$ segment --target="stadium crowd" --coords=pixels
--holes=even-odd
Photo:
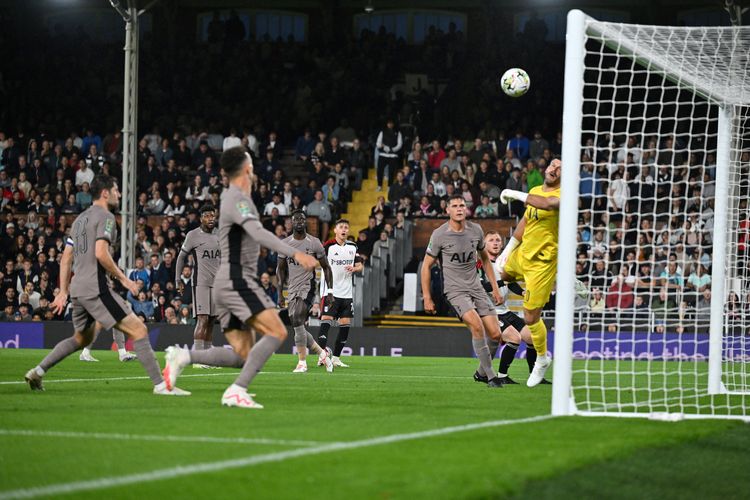
[[[385,156],[389,124],[382,129],[372,147],[361,143],[355,131],[344,122],[330,134],[303,132],[285,162],[294,168],[282,168],[283,145],[274,131],[261,138],[249,133],[171,135],[163,138],[156,132],[143,136],[138,147],[137,257],[131,276],[143,283],[141,294],[127,297],[136,312],[153,321],[191,323],[191,265],[186,267],[181,277],[174,276],[175,260],[185,233],[199,225],[197,211],[204,202],[217,205],[226,181],[216,167],[220,150],[242,143],[255,158],[257,178],[254,200],[265,217],[264,225],[282,239],[291,232],[288,214],[299,208],[320,219],[321,235],[328,234],[327,224],[338,216],[374,161],[385,167],[389,187],[372,210],[368,227],[359,232],[360,247],[364,255],[383,232],[392,237],[392,226],[414,217],[444,217],[447,198],[456,193],[463,195],[472,218],[522,217],[524,206],[517,202],[507,206],[498,202],[503,188],[527,191],[543,182],[545,166],[561,153],[561,133],[549,141],[536,130],[530,139],[520,130],[506,141],[501,133],[497,140],[432,140],[423,145],[417,138],[396,151],[396,159]],[[630,136],[621,143],[585,144],[581,167],[578,278],[590,287],[590,300],[578,306],[593,311],[627,309],[659,312],[692,309],[705,313],[710,305],[715,158],[710,152],[703,158],[689,152],[689,144]],[[121,179],[121,139],[116,133],[101,137],[89,129],[81,137],[73,135],[62,140],[0,133],[0,184],[2,199],[2,315],[4,319],[54,319],[47,306],[55,294],[65,236],[76,214],[91,204],[89,184],[97,172],[109,172]],[[274,282],[276,255],[265,251],[260,256],[261,281],[271,297],[278,297]],[[289,171],[300,173],[288,179]]]
[[[543,182],[545,166],[561,154],[562,134],[551,132],[561,113],[560,87],[550,78],[534,78],[534,101],[501,99],[493,68],[502,67],[509,54],[531,74],[547,74],[561,56],[563,47],[545,43],[545,26],[534,25],[513,37],[503,36],[468,50],[466,37],[452,25],[447,32],[431,29],[422,44],[408,44],[385,31],[364,31],[325,52],[320,44],[301,45],[293,40],[256,40],[228,22],[215,26],[206,44],[196,40],[154,51],[150,35],[143,38],[141,76],[151,82],[141,94],[141,121],[152,125],[138,144],[137,262],[132,274],[144,283],[138,297],[128,296],[134,310],[155,321],[191,323],[190,264],[180,277],[174,276],[175,260],[185,233],[198,225],[197,209],[205,202],[217,204],[226,181],[216,167],[222,149],[243,144],[255,160],[257,180],[254,198],[267,228],[283,238],[291,231],[286,215],[299,208],[316,217],[323,237],[374,164],[389,181],[365,228],[355,228],[361,252],[366,258],[374,243],[409,218],[443,218],[448,197],[461,193],[473,218],[521,217],[524,209],[522,203],[499,204],[502,189],[526,191]],[[87,98],[107,88],[107,99],[119,99],[122,77],[118,72],[93,71],[86,63],[95,50],[101,67],[119,67],[121,46],[89,40],[82,31],[73,36],[57,30],[23,38],[9,28],[1,38],[11,50],[0,93],[5,103],[0,118],[25,117],[28,124],[0,132],[0,224],[2,279],[0,320],[54,319],[47,307],[55,293],[64,238],[76,214],[91,204],[90,183],[97,172],[109,173],[121,180],[122,141],[116,109],[102,117],[100,107],[87,105]],[[704,145],[691,144],[688,136],[606,138],[599,143],[586,142],[581,167],[578,276],[590,288],[590,299],[578,307],[591,310],[705,311],[710,303],[715,157]],[[402,72],[424,72],[432,79],[447,79],[442,96],[384,92]],[[264,251],[260,257],[261,280],[271,296],[278,295],[274,285],[276,255]],[[743,312],[744,297],[730,297],[730,311]],[[56,79],[64,60],[66,71],[81,78]],[[80,122],[108,124],[74,132]],[[46,81],[59,81],[57,93],[45,92]],[[20,85],[32,67],[39,77]],[[192,99],[190,89],[202,88],[202,99]],[[269,99],[280,88],[290,99]],[[750,228],[744,205],[740,228]],[[508,22],[500,13],[494,14],[499,23]],[[32,50],[14,50],[19,43]],[[388,126],[386,115],[398,118]]]

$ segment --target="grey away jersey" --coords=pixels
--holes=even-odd
[[[314,289],[315,275],[315,271],[305,271],[296,261],[293,257],[286,257],[287,266],[288,284],[287,289],[290,296],[306,296],[310,291]],[[305,239],[298,240],[292,235],[282,241],[288,244],[296,249],[309,255],[313,255],[317,259],[322,259],[325,255],[322,243],[319,239],[306,233]]]
[[[480,225],[466,220],[463,232],[456,232],[451,229],[448,221],[433,231],[427,249],[427,254],[440,260],[443,272],[444,286],[444,294],[465,293],[483,289],[476,268],[478,252],[484,249],[484,234]]]
[[[210,233],[205,232],[199,227],[187,233],[185,240],[181,248],[181,252],[188,254],[192,254],[197,267],[193,272],[193,284],[196,286],[205,286],[212,287],[216,273],[219,267],[220,263],[221,252],[219,246],[219,236],[216,230]]]
[[[263,228],[259,220],[258,212],[251,198],[233,184],[222,193],[221,199],[219,223],[219,234],[221,261],[219,268],[216,274],[215,282],[223,281],[231,282],[232,288],[245,287],[247,281],[257,281],[257,262],[261,246],[286,256],[292,256],[296,250],[288,244],[284,243],[272,233]]]
[[[116,238],[116,223],[115,216],[108,210],[97,205],[93,205],[78,216],[72,226],[70,236],[73,242],[74,257],[73,262],[73,276],[70,287],[70,297],[94,297],[110,290],[111,283],[104,268],[98,263],[95,253],[96,240],[103,239],[111,244]]]

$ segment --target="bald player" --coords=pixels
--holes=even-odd
[[[291,257],[278,259],[277,274],[279,289],[279,304],[282,308],[284,304],[283,289],[288,280],[288,313],[295,337],[295,343],[298,353],[298,363],[293,373],[307,373],[307,352],[320,355],[329,373],[334,369],[333,362],[326,349],[322,348],[314,339],[311,333],[304,328],[315,300],[315,271],[305,270]],[[327,299],[330,304],[333,300],[333,273],[326,257],[322,243],[319,239],[307,233],[307,225],[306,214],[301,210],[296,210],[291,215],[293,234],[282,241],[303,252],[316,258],[321,266],[326,284],[330,291]]]

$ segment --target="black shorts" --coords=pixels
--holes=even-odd
[[[345,318],[353,318],[353,300],[350,298],[336,298],[335,296],[333,302],[330,307],[325,307],[325,298],[323,301],[322,311],[321,316],[331,316],[336,319]]]
[[[525,321],[513,312],[506,312],[497,316],[501,324],[501,331],[508,327],[512,326],[520,333],[522,329],[526,326]]]

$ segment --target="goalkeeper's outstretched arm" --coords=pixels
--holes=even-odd
[[[530,194],[514,190],[506,189],[502,191],[500,198],[502,203],[506,204],[511,200],[518,200],[537,209],[550,210],[559,210],[560,206],[560,199],[557,197],[546,197],[538,195]]]

